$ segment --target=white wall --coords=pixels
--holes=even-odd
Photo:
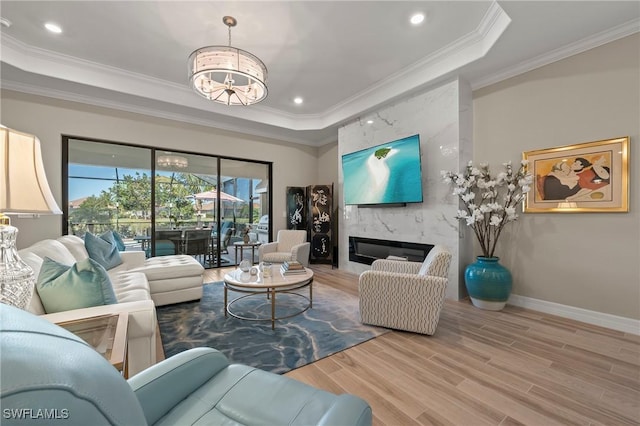
[[[337,191],[338,173],[338,143],[336,142],[324,145],[318,149],[318,174],[316,184],[329,184],[334,183],[334,191]]]
[[[348,261],[348,236],[354,236],[428,244],[440,244],[446,246],[453,254],[446,297],[457,299],[465,294],[462,271],[468,260],[469,249],[463,247],[468,243],[462,239],[458,221],[454,219],[459,204],[457,199],[451,196],[449,187],[441,182],[440,170],[458,170],[460,165],[471,159],[471,116],[472,112],[471,91],[464,82],[456,80],[376,111],[340,128],[338,135],[338,163],[342,155],[419,133],[421,145],[423,202],[400,207],[371,207],[345,206],[340,188],[338,201],[340,210],[339,252],[339,267],[355,273],[369,269],[368,265]],[[339,166],[339,187],[343,185],[342,170]]]
[[[501,240],[497,252],[514,277],[513,293],[521,296],[633,319],[640,319],[640,150],[638,146],[640,134],[640,33],[631,36],[474,92],[474,160],[499,164],[507,160],[520,157],[522,152],[630,135],[630,178],[629,213],[596,213],[556,214],[526,213]]]
[[[3,90],[1,94],[1,121],[5,126],[36,135],[40,138],[47,177],[56,201],[61,205],[61,134],[172,149],[220,155],[245,159],[256,159],[273,162],[273,208],[274,237],[278,230],[286,228],[285,217],[285,186],[304,186],[316,183],[317,175],[317,148],[287,143],[160,119],[81,104]],[[61,234],[61,218],[56,215],[37,219],[12,219],[12,223],[19,228],[18,248],[25,247],[41,239],[57,237]]]

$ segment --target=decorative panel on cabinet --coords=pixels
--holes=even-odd
[[[306,198],[306,189],[303,187],[287,187],[286,194],[287,222],[287,229],[292,230],[307,230]]]
[[[312,185],[307,187],[307,194],[309,217],[309,240],[311,244],[310,253],[310,263],[324,263],[333,264],[333,185]]]

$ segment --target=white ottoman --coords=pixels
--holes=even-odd
[[[144,272],[148,280],[152,300],[157,306],[201,299],[203,292],[203,279],[204,269],[202,265],[192,257],[187,255],[171,255],[150,258],[145,260],[144,266],[133,269],[130,271]]]

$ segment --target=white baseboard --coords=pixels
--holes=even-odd
[[[637,335],[640,335],[640,320],[617,316],[613,315],[560,304],[512,294],[507,303],[516,306],[559,316],[624,332]]]

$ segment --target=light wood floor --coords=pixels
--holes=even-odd
[[[405,425],[424,424],[447,425],[640,425],[640,337],[524,309],[509,306],[500,312],[483,311],[466,302],[447,301],[434,337],[395,331],[285,374],[290,377],[334,393],[351,393],[362,397],[373,407],[374,425]],[[357,276],[325,265],[313,265],[316,285],[329,285],[357,296]],[[205,282],[222,280],[225,269],[206,271]]]

